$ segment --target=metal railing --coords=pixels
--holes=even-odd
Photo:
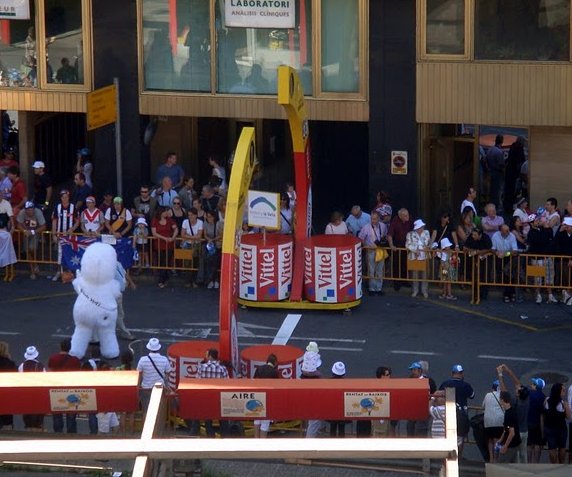
[[[446,477],[459,477],[457,444],[456,411],[453,389],[446,390],[446,437],[442,439],[421,438],[347,439],[336,438],[326,439],[313,439],[311,447],[305,438],[255,439],[176,439],[166,431],[164,417],[167,405],[161,384],[156,384],[152,392],[142,432],[139,438],[125,439],[65,439],[65,460],[106,459],[134,459],[133,477],[169,475],[169,460],[178,459],[329,459],[385,459],[389,458],[406,459],[440,459],[442,463],[441,474]],[[58,439],[37,439],[32,446],[22,445],[22,440],[4,440],[0,449],[0,461],[35,462],[57,462],[62,460],[62,441]]]
[[[390,249],[383,248],[383,265],[381,276],[373,277],[368,270],[368,261],[377,248],[363,247],[364,267],[363,281],[379,278],[397,285],[407,282],[426,282],[434,286],[449,283],[454,287],[460,286],[470,288],[470,302],[477,305],[489,289],[503,289],[505,295],[520,301],[524,289],[533,290],[537,293],[558,289],[572,289],[572,257],[560,255],[540,255],[524,253],[513,253],[497,256],[494,251],[481,254],[464,251],[450,251],[448,260],[442,260],[442,250],[428,250],[422,260],[412,259],[405,248]],[[133,269],[172,270],[195,272],[206,266],[207,261],[218,268],[220,257],[220,250],[210,257],[205,251],[204,242],[192,242],[179,237],[168,244],[154,237],[149,237],[144,244],[135,244],[133,249],[137,251]],[[56,265],[58,261],[57,239],[49,231],[36,235],[30,235],[18,230],[13,233],[13,240],[19,262],[33,265]]]

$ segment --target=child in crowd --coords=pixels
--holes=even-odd
[[[440,299],[457,300],[457,298],[452,293],[452,282],[458,280],[458,266],[459,262],[458,253],[451,249],[452,245],[451,241],[447,238],[443,238],[441,241],[441,250],[437,253],[440,260],[440,275],[443,282],[443,290],[442,295],[439,296]]]
[[[101,434],[108,434],[116,432],[119,426],[119,420],[117,414],[114,412],[108,412],[104,413],[100,412],[95,416],[97,417],[98,433]]]
[[[7,214],[0,213],[0,269],[4,267],[4,281],[8,282],[12,281],[15,275],[14,269],[14,265],[17,261],[15,250],[11,234],[8,230],[9,219]]]
[[[437,392],[434,396],[430,398],[429,409],[430,416],[432,417],[431,432],[431,438],[446,438],[446,430],[445,423],[446,417],[445,396]]]
[[[296,192],[292,183],[286,183],[286,194],[288,195],[289,201],[289,205],[291,209],[294,209],[295,207],[297,196]]]
[[[148,241],[149,232],[148,225],[145,219],[141,217],[137,219],[136,226],[133,233],[134,239],[133,244],[137,251],[138,257],[139,271],[141,271],[141,268],[149,268],[149,264]]]

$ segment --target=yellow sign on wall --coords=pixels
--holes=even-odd
[[[115,85],[112,85],[96,90],[87,94],[87,130],[93,130],[115,122],[117,118],[117,98]]]

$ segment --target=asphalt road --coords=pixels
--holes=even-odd
[[[340,312],[300,312],[302,316],[287,343],[304,348],[309,340],[318,341],[323,363],[322,371],[327,377],[333,361],[345,361],[348,377],[371,377],[378,365],[390,365],[396,376],[407,376],[407,366],[414,360],[424,359],[430,362],[430,374],[438,383],[449,376],[451,364],[462,363],[466,370],[466,378],[476,389],[478,402],[488,389],[498,363],[505,362],[520,376],[529,377],[538,372],[557,371],[566,376],[572,374],[568,337],[572,335],[572,307],[561,305],[535,305],[531,299],[522,304],[503,304],[498,294],[492,293],[489,300],[478,306],[470,305],[468,295],[461,291],[458,302],[437,300],[437,290],[433,290],[429,299],[410,298],[405,287],[398,293],[387,287],[386,295],[379,297],[365,297],[362,304],[347,315]],[[167,289],[159,289],[151,277],[136,278],[138,289],[125,292],[124,299],[127,325],[142,341],[156,335],[163,343],[200,339],[218,340],[218,291],[212,290],[183,288],[181,277],[172,278]],[[71,286],[42,279],[31,281],[22,273],[11,283],[0,282],[0,339],[9,342],[13,357],[18,362],[29,344],[36,344],[44,360],[57,349],[59,341],[73,332],[72,308],[76,295]],[[282,310],[264,310],[250,308],[239,312],[239,343],[241,347],[271,343],[289,311]],[[121,341],[122,348],[128,343]]]
[[[379,297],[364,297],[363,303],[350,314],[339,312],[299,312],[302,316],[289,337],[288,344],[304,348],[309,340],[318,341],[323,362],[322,371],[326,377],[334,361],[345,361],[348,377],[368,377],[374,375],[376,367],[382,365],[392,366],[394,377],[407,377],[407,367],[413,361],[423,359],[430,362],[430,375],[439,383],[450,376],[451,366],[456,363],[464,364],[466,380],[476,389],[475,404],[480,404],[493,379],[496,365],[504,361],[525,381],[536,375],[542,375],[550,385],[556,379],[568,380],[572,373],[569,342],[572,329],[572,308],[562,305],[534,304],[530,295],[524,304],[503,304],[499,292],[491,292],[488,300],[479,306],[470,305],[467,292],[459,290],[459,302],[439,301],[437,289],[432,289],[428,300],[409,297],[408,288],[404,288],[398,293],[386,286],[386,295]],[[127,325],[140,340],[139,350],[151,336],[156,336],[165,344],[185,340],[218,339],[218,292],[214,290],[184,288],[182,276],[172,278],[167,288],[159,290],[152,276],[136,277],[137,289],[127,291],[124,296]],[[59,341],[73,332],[72,309],[75,297],[72,285],[52,282],[44,278],[32,282],[22,270],[12,283],[0,282],[0,339],[10,343],[13,360],[21,362],[25,348],[32,343],[39,348],[41,360],[46,362],[49,355],[57,351]],[[257,344],[271,344],[289,311],[240,309],[239,318],[239,344],[241,348]],[[475,447],[464,454],[471,459],[479,459]],[[128,345],[127,341],[119,341],[123,349]]]

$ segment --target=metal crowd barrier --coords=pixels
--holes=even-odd
[[[572,257],[560,255],[545,256],[523,253],[506,254],[500,259],[494,252],[476,256],[470,252],[450,250],[454,255],[456,264],[453,268],[444,266],[439,256],[440,250],[427,251],[423,260],[410,260],[406,248],[389,249],[384,247],[385,255],[383,273],[383,281],[390,281],[395,284],[418,281],[425,281],[435,286],[450,283],[455,287],[470,287],[471,304],[479,304],[482,297],[491,289],[505,289],[504,293],[512,293],[520,298],[524,289],[540,292],[554,289],[570,289],[572,285]],[[204,242],[193,244],[182,238],[178,237],[164,249],[159,248],[159,239],[150,236],[145,244],[137,245],[137,257],[132,268],[156,270],[165,269],[192,272],[198,271],[206,257],[204,250]],[[34,265],[56,265],[58,258],[57,242],[49,231],[34,236],[26,235],[18,229],[13,236],[18,262]],[[363,247],[364,267],[364,288],[369,280],[367,261],[368,253],[375,253],[375,248]],[[216,261],[217,269],[220,258],[220,249],[211,259]],[[81,238],[81,234],[74,234]]]
[[[425,253],[425,257],[421,260],[417,259],[413,260],[409,259],[407,248],[397,248],[393,250],[389,248],[383,248],[386,256],[384,260],[383,281],[388,280],[400,285],[406,282],[425,281],[432,285],[448,283],[465,287],[470,287],[474,290],[473,282],[474,278],[473,267],[474,260],[467,252],[450,250],[454,257],[454,266],[446,267],[440,257],[440,250],[432,250]],[[368,274],[367,257],[370,252],[375,252],[375,247],[363,247],[364,264],[363,268],[364,272],[363,281],[373,278]],[[475,296],[471,295],[471,302],[475,303]]]
[[[170,270],[193,271],[198,270],[201,257],[203,242],[193,246],[185,239],[178,237],[166,249],[159,249],[160,240],[154,237],[149,237],[146,244],[135,245],[137,252],[133,268],[166,269]],[[15,230],[13,236],[13,240],[18,262],[38,265],[57,265],[58,257],[58,250],[57,241],[51,232],[47,231],[37,235],[26,235],[22,230]],[[83,234],[71,234],[77,237],[83,237]]]

